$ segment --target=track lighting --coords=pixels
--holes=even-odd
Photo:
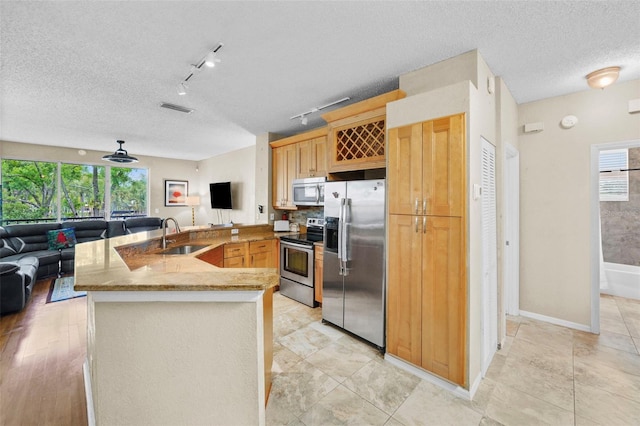
[[[215,67],[215,64],[221,60],[216,57],[216,55],[214,51],[209,51],[206,56],[205,59],[205,65],[211,68]]]
[[[177,91],[179,95],[185,95],[187,87],[186,83],[205,65],[212,68],[215,64],[220,62],[220,60],[217,56],[218,51],[223,47],[223,43],[219,43],[217,47],[208,51],[206,55],[202,59],[196,63],[191,65],[191,68],[189,73],[182,81],[177,87]]]
[[[321,110],[340,103],[350,100],[350,97],[346,97],[330,103],[319,107],[315,107],[308,111],[290,117],[290,119],[300,118],[302,125],[307,125],[308,121],[307,115],[317,112]]]

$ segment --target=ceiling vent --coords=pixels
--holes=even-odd
[[[191,114],[194,110],[189,108],[174,104],[163,102],[159,105],[163,108],[170,109],[176,111],[182,112],[187,114]]]

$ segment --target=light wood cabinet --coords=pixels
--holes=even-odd
[[[388,222],[388,247],[387,312],[387,352],[395,355],[416,365],[421,365],[422,325],[421,281],[422,273],[422,247],[421,234],[415,231],[416,226],[414,216],[390,215]]]
[[[455,383],[468,387],[466,372],[466,339],[467,313],[465,213],[465,167],[464,116],[463,114],[389,130],[389,162],[387,172],[389,206],[388,227],[387,306],[387,352]]]
[[[278,258],[276,250],[277,243],[277,239],[266,239],[265,240],[237,243],[229,243],[224,245],[224,257],[223,264],[225,268],[278,268]]]
[[[297,178],[316,177],[322,177],[327,175],[327,153],[326,148],[327,144],[326,139],[326,135],[315,138],[297,143],[296,142],[297,156]]]
[[[431,121],[389,130],[389,166],[387,172],[389,183],[389,214],[406,214],[462,217],[463,213],[464,174],[464,115],[460,114]]]
[[[314,299],[317,303],[322,304],[323,268],[323,245],[314,245]]]
[[[348,106],[322,115],[328,125],[329,130],[327,142],[328,156],[328,173],[381,168],[386,167],[385,144],[386,122],[386,103],[405,97],[404,91],[396,90]]]
[[[215,266],[224,267],[224,246],[221,245],[198,256],[197,258]]]
[[[284,210],[292,210],[297,208],[293,203],[292,183],[296,176],[296,147],[292,145],[288,145],[273,149],[272,156],[273,165],[272,170],[272,176],[273,196],[272,203],[274,208]]]
[[[224,268],[244,268],[248,266],[248,243],[245,242],[241,243],[230,243],[224,245]]]
[[[273,256],[274,254],[274,249],[275,239],[268,239],[270,240],[253,241],[249,243],[249,267],[256,268],[275,268],[276,262]]]
[[[326,147],[327,127],[322,127],[311,131],[278,140],[270,143],[272,150],[272,174],[273,196],[272,203],[275,208],[281,210],[293,210],[298,208],[293,204],[292,181],[297,178],[326,176],[327,170],[327,158]]]

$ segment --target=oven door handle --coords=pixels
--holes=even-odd
[[[286,246],[291,247],[298,248],[311,252],[313,251],[312,247],[308,246],[309,245],[295,243],[288,241],[281,240],[281,246]]]

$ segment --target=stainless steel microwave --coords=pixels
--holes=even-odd
[[[293,188],[293,202],[295,205],[308,206],[324,206],[324,185],[327,178],[321,177],[319,178],[313,178],[295,179],[292,184]]]

